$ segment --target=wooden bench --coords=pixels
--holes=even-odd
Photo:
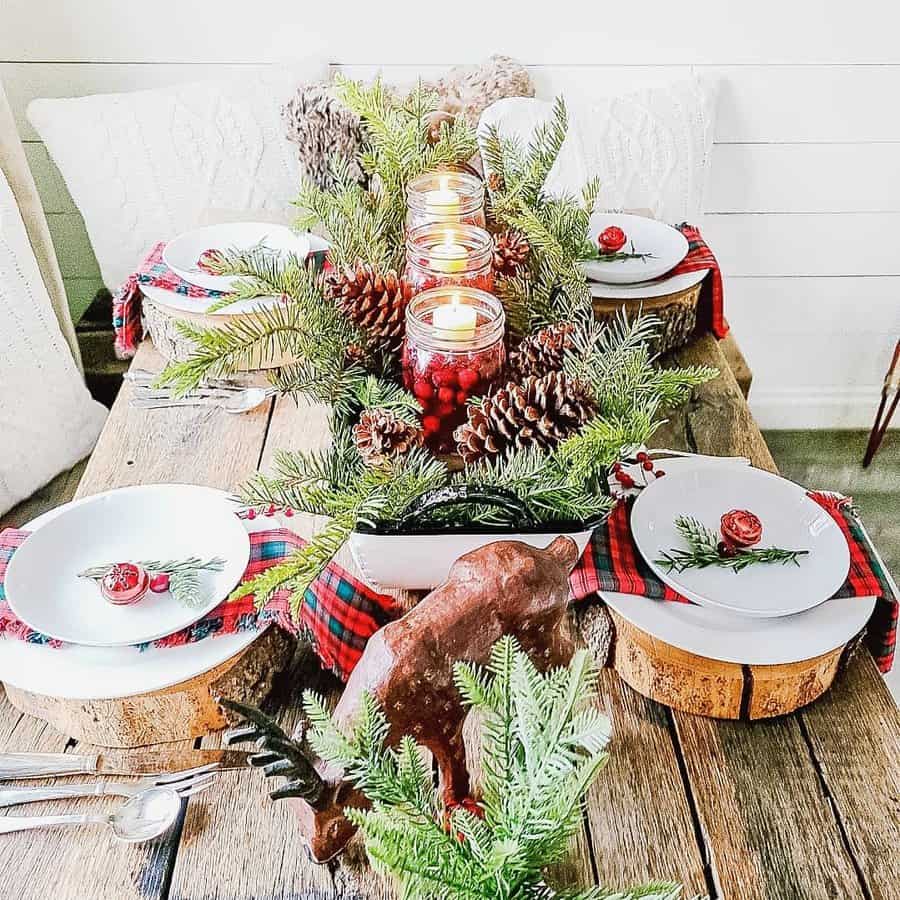
[[[587,798],[584,823],[562,875],[584,884],[626,885],[657,877],[684,881],[686,898],[700,892],[729,900],[870,900],[900,897],[900,856],[897,852],[900,775],[900,716],[869,656],[861,652],[829,693],[795,715],[754,723],[709,720],[668,709],[631,690],[609,669],[601,674],[601,700],[615,722],[610,763]],[[121,845],[101,830],[45,831],[6,836],[0,842],[7,897],[124,900],[128,898],[308,898],[313,899],[389,897],[388,888],[353,853],[324,868],[309,863],[288,808],[269,802],[259,771],[224,772],[214,791],[188,801],[184,817],[170,834],[147,845]],[[205,409],[183,408],[147,413],[128,407],[129,386],[124,387],[78,489],[80,496],[135,483],[184,480],[228,489],[268,463],[277,447],[305,447],[322,436],[314,418],[285,398],[240,418]],[[659,439],[662,445],[708,453],[748,455],[757,466],[773,468],[772,460],[718,343],[704,336],[677,354],[679,362],[713,364],[723,372],[672,418]],[[89,748],[4,703],[0,705],[0,745],[6,749],[88,753]],[[340,686],[301,661],[277,691],[275,708],[288,729],[298,720],[297,693],[312,682],[337,692]],[[151,347],[143,345],[135,364],[151,368],[161,364]],[[215,733],[198,742],[206,748],[220,745]],[[28,812],[50,812],[47,803]]]

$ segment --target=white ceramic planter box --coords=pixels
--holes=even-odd
[[[453,563],[461,556],[482,546],[498,541],[520,541],[543,550],[561,533],[565,533],[575,541],[581,555],[589,540],[593,530],[583,530],[575,532],[509,532],[473,533],[449,532],[430,534],[379,534],[354,531],[350,538],[351,552],[364,579],[374,588],[380,590],[396,588],[415,590],[429,590],[444,582]]]

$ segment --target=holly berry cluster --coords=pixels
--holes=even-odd
[[[623,490],[646,487],[652,480],[665,476],[666,472],[661,469],[657,469],[654,462],[646,452],[642,451],[636,454],[636,461],[640,466],[639,470],[643,483],[639,484],[636,478],[626,469],[626,465],[621,462],[614,463],[611,470],[614,479]]]

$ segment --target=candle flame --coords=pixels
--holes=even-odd
[[[460,304],[460,296],[457,292],[452,295],[451,305],[455,309],[459,308]]]
[[[443,175],[439,177],[439,186],[440,190],[445,191],[449,190],[449,175]]]
[[[447,229],[444,233],[444,244],[450,245],[455,243],[454,238],[454,233],[451,229]]]

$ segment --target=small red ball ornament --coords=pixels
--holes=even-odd
[[[758,543],[761,539],[763,527],[760,519],[753,513],[747,510],[736,509],[730,511],[722,516],[720,524],[720,529],[725,543],[734,549],[745,549],[751,547]]]
[[[169,574],[161,572],[152,576],[149,583],[149,588],[152,593],[162,593],[169,590],[170,582]]]
[[[619,251],[625,244],[627,239],[623,230],[616,226],[610,226],[600,233],[598,240],[598,245],[601,252],[606,253],[613,253]]]
[[[101,593],[108,602],[115,605],[126,605],[138,602],[147,592],[149,585],[149,574],[142,568],[132,563],[124,562],[113,565],[100,581]]]

